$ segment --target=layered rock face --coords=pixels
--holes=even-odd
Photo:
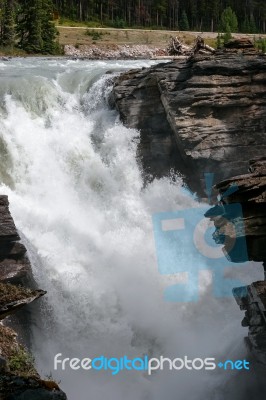
[[[237,241],[242,236],[246,237],[247,259],[262,262],[266,270],[266,157],[258,160],[254,160],[250,162],[250,169],[251,173],[229,179],[218,184],[216,186],[222,197],[221,205],[217,206],[221,208],[225,205],[229,206],[235,204],[240,204],[242,209],[243,216],[242,220],[244,229],[240,230],[236,230],[232,229],[232,225],[237,226],[241,221],[233,220],[228,217],[228,213],[221,214],[215,213],[215,207],[206,214],[212,215],[216,228],[216,232],[214,235],[216,239],[229,237],[229,241],[225,241],[225,252],[230,255],[230,245],[231,239],[235,236]],[[246,342],[255,360],[264,365],[264,370],[260,371],[265,375],[266,361],[266,280],[262,280],[254,283],[246,287],[235,288],[233,293],[238,304],[242,310],[245,310],[245,316],[242,322],[242,325],[250,328]]]
[[[26,254],[26,247],[20,242],[20,238],[9,210],[9,205],[7,196],[2,195],[0,198],[0,282],[19,283],[27,283],[31,278],[31,270],[30,263]]]
[[[264,262],[266,268],[266,158],[250,161],[250,173],[234,177],[221,182],[216,185],[216,188],[219,192],[222,198],[220,204],[206,213],[206,216],[211,218],[214,222],[216,229],[214,236],[217,243],[223,243],[225,237],[225,242],[224,251],[233,262],[241,262],[242,260],[234,259],[230,248],[235,245],[234,241],[243,238],[245,239],[245,245],[246,249],[242,249],[242,253],[246,250],[245,261],[251,260],[258,262]],[[232,205],[241,205],[241,214],[235,213]]]
[[[186,61],[176,61],[126,73],[116,79],[112,95],[112,100],[120,114],[122,121],[129,127],[140,129],[141,135],[139,153],[145,172],[158,176],[168,175],[170,169],[174,168],[185,174],[192,188],[198,190],[198,183],[206,172],[215,173],[217,182],[227,177],[247,172],[248,160],[265,154],[266,144],[266,56],[248,49],[226,49],[213,55],[198,55]]]
[[[9,205],[7,196],[0,195],[0,321],[5,322],[5,318],[46,294],[44,290],[34,290],[25,286],[32,286],[33,281],[30,262],[27,256],[25,246],[20,242],[20,238],[9,210]],[[18,341],[16,332],[0,323],[0,400],[21,400],[25,399],[30,400],[66,400],[66,395],[63,393],[55,382],[41,380],[27,351]]]

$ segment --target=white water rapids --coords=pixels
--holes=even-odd
[[[144,188],[140,170],[136,160],[136,150],[139,132],[125,128],[120,122],[116,111],[109,110],[105,100],[109,90],[107,70],[118,71],[150,65],[150,61],[75,61],[29,58],[0,62],[0,193],[9,195],[11,213],[28,249],[35,279],[39,287],[48,291],[44,299],[35,304],[32,327],[32,349],[39,370],[43,376],[51,373],[71,400],[197,400],[244,399],[246,387],[241,376],[229,371],[199,372],[158,371],[150,377],[139,371],[125,371],[113,377],[109,371],[53,371],[53,358],[59,352],[65,357],[92,357],[103,354],[107,357],[140,357],[145,354],[172,358],[185,356],[227,358],[246,357],[242,340],[247,332],[241,326],[242,313],[233,299],[217,299],[211,296],[209,275],[203,274],[201,281],[201,300],[197,303],[166,303],[163,298],[163,290],[171,281],[158,273],[151,217],[157,211],[169,211],[196,205],[194,200],[189,198],[181,188],[181,181],[168,178],[156,180]],[[238,271],[248,284],[263,273],[252,264],[248,269]]]

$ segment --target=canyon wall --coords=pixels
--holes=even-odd
[[[176,61],[124,73],[116,78],[110,101],[117,109],[123,122],[126,126],[139,129],[141,133],[138,154],[143,167],[145,177],[160,177],[168,174],[172,168],[186,175],[188,183],[193,190],[201,190],[204,186],[197,184],[203,180],[204,172],[215,173],[215,183],[228,177],[243,173],[248,169],[248,160],[266,154],[266,55],[257,53],[253,48],[241,49],[234,48],[218,51],[213,55],[196,55],[185,61]]]
[[[9,210],[9,204],[7,196],[0,195],[0,323],[0,400],[66,400],[66,395],[61,391],[56,382],[42,380],[35,368],[34,361],[25,346],[19,342],[17,333],[10,326],[10,319],[8,318],[9,326],[7,326],[6,318],[46,294],[46,291],[34,289],[36,285],[33,278],[30,263],[25,246],[21,243],[19,234]]]

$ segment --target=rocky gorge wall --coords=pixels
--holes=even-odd
[[[243,173],[248,169],[248,160],[265,154],[266,142],[266,55],[258,54],[253,48],[241,49],[231,49],[218,50],[214,55],[204,55],[198,54],[184,61],[175,61],[125,73],[116,78],[110,102],[117,108],[123,122],[126,126],[139,129],[141,133],[140,137],[139,154],[145,174],[159,177],[169,174],[169,170],[173,168],[184,174],[193,190],[200,190],[198,183],[202,181],[204,172],[214,172],[216,182],[231,176]]]
[[[0,400],[66,400],[66,395],[61,391],[56,382],[42,380],[35,368],[33,359],[26,348],[19,342],[17,333],[6,324],[7,318],[19,310],[46,294],[46,291],[34,289],[36,285],[34,282],[31,269],[31,265],[27,255],[27,251],[24,245],[20,241],[20,237],[9,210],[9,204],[7,196],[0,195]]]
[[[216,243],[224,243],[224,251],[232,261],[239,262],[230,257],[230,250],[232,243],[232,239],[235,243],[239,240],[245,239],[245,245],[246,249],[242,248],[242,254],[247,249],[247,259],[253,261],[262,262],[264,267],[264,279],[260,281],[254,282],[247,286],[235,288],[233,292],[235,299],[241,310],[245,310],[245,315],[242,322],[242,327],[248,327],[248,335],[245,340],[253,365],[253,370],[257,377],[260,388],[260,395],[266,395],[265,379],[266,365],[266,255],[266,158],[263,158],[250,161],[250,173],[239,176],[233,177],[217,184],[216,188],[223,199],[214,207],[207,212],[206,216],[212,219],[216,228],[214,235]],[[240,222],[238,216],[228,213],[231,206],[236,204],[241,206],[242,212],[242,217]],[[243,229],[237,229],[240,223],[243,223]]]

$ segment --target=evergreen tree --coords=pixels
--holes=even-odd
[[[51,0],[22,0],[18,11],[17,24],[17,31],[19,38],[18,46],[30,53],[46,53],[53,54],[56,48],[55,39],[56,33],[56,29],[52,21],[53,4]]]
[[[257,29],[255,20],[253,14],[250,19],[249,33],[257,33]]]
[[[41,52],[43,43],[42,40],[41,19],[42,15],[41,0],[22,0],[20,6],[18,13],[17,22],[17,32],[19,37],[19,41],[18,45],[20,47],[28,52],[36,53]]]
[[[222,46],[222,38],[220,33],[218,33],[217,40],[216,41],[216,45],[217,49],[220,49]]]
[[[15,17],[14,4],[13,0],[3,0],[2,4],[1,23],[1,32],[0,39],[1,45],[11,47],[13,47],[15,43]]]
[[[238,22],[237,17],[235,13],[231,8],[232,7],[227,7],[223,12],[221,16],[221,30],[224,32],[237,32],[238,28]]]
[[[241,26],[241,32],[245,33],[249,33],[250,31],[250,25],[249,21],[247,17],[245,17],[244,21]]]
[[[224,35],[223,34],[224,43],[228,43],[228,42],[232,37],[230,26],[228,23],[227,23]]]
[[[53,5],[51,0],[43,0],[42,3],[42,16],[41,20],[42,42],[42,52],[45,53],[49,54],[53,54],[55,53],[57,49],[57,45],[55,42],[56,33],[57,33],[54,23],[50,20],[52,20],[53,10]]]
[[[179,27],[181,31],[188,31],[189,29],[189,23],[187,15],[185,10],[183,10],[181,16],[180,22],[179,23]]]

